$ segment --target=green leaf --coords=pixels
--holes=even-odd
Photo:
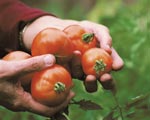
[[[73,104],[78,104],[81,109],[86,110],[100,110],[103,108],[101,106],[96,103],[95,103],[90,100],[87,100],[83,99],[79,101],[76,101],[74,100]]]
[[[103,120],[114,120],[113,117],[114,111],[111,111],[110,113],[103,118]]]
[[[140,103],[144,101],[149,97],[150,97],[150,94],[148,93],[144,95],[136,96],[136,97],[131,99],[131,101],[129,101],[126,105],[127,108],[131,108],[131,107],[139,105]]]

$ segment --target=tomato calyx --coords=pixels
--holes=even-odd
[[[64,92],[66,88],[65,84],[61,82],[57,82],[57,84],[56,82],[54,86],[54,90],[57,94],[58,93]]]
[[[94,67],[94,71],[95,70],[97,74],[101,71],[105,71],[106,66],[107,66],[101,58],[100,60],[96,60]]]
[[[82,35],[82,38],[83,42],[88,43],[92,41],[94,37],[94,33],[86,33]]]

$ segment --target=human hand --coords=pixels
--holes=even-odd
[[[100,44],[98,45],[105,50],[110,54],[111,54],[113,60],[112,69],[116,71],[116,70],[120,70],[123,66],[123,61],[116,51],[112,46],[112,40],[110,35],[109,32],[108,28],[102,25],[98,24],[88,21],[82,21],[78,24],[81,26],[86,30],[91,32],[95,34],[96,37]],[[97,91],[97,79],[99,80],[99,81],[105,89],[113,89],[114,85],[114,82],[112,77],[111,74],[107,73],[105,73],[99,78],[95,78],[97,77],[92,75],[87,75],[85,78],[84,84],[87,91],[89,92],[93,92]],[[73,74],[77,77],[81,77],[82,73],[83,74],[82,70],[80,66],[81,66],[80,57],[81,54],[78,52],[76,52],[75,55],[75,57],[72,63],[74,63],[73,68]]]
[[[111,37],[109,33],[109,29],[105,26],[93,22],[87,21],[81,21],[69,20],[65,20],[50,16],[44,16],[36,20],[31,24],[29,25],[27,29],[24,33],[23,36],[23,40],[26,47],[29,51],[31,49],[32,41],[33,43],[33,38],[42,30],[48,27],[51,27],[56,28],[62,30],[68,26],[71,25],[78,25],[82,26],[85,30],[93,32],[97,38],[99,42],[99,46],[105,50],[110,54],[111,54],[113,60],[112,69],[116,71],[121,69],[123,66],[123,61],[116,51],[112,46],[112,41]],[[81,67],[80,56],[81,56],[80,52],[76,51],[75,52],[74,58],[72,61],[72,66],[73,70],[71,70],[71,74],[72,73],[74,77],[79,78],[83,75],[83,72]],[[97,78],[94,76],[93,76],[90,75],[85,77],[85,82],[84,80],[86,90],[89,92],[95,92],[97,89]],[[104,88],[109,88],[109,86],[113,85],[114,82],[110,73],[107,73],[98,78],[100,83],[102,84]],[[67,66],[68,68],[68,65]]]
[[[13,111],[27,111],[35,113],[40,115],[49,117],[53,115],[66,107],[71,99],[74,95],[71,91],[66,100],[61,105],[53,107],[49,107],[39,103],[34,100],[29,92],[26,92],[21,85],[21,84],[18,78],[21,76],[26,74],[30,72],[38,71],[47,67],[51,66],[55,63],[55,59],[53,55],[41,55],[43,56],[39,56],[31,58],[25,60],[15,61],[8,61],[0,60],[0,105],[1,105]]]

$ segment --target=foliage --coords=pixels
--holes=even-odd
[[[87,19],[101,23],[109,27],[111,35],[113,39],[113,47],[117,50],[119,54],[123,59],[125,63],[124,68],[120,71],[111,73],[116,81],[117,92],[114,96],[110,91],[103,90],[99,84],[99,90],[95,93],[88,93],[85,91],[81,81],[75,80],[75,86],[74,91],[77,93],[75,99],[76,101],[85,100],[89,100],[99,105],[101,109],[95,110],[79,109],[82,107],[75,104],[71,104],[69,108],[69,118],[72,120],[78,119],[76,120],[149,120],[150,108],[150,77],[149,73],[150,63],[150,44],[148,40],[150,37],[150,15],[148,12],[150,1],[148,0],[133,0],[129,1],[125,0],[113,0],[115,1],[107,0],[97,0],[95,6],[86,13],[82,19],[88,18]],[[19,118],[22,120],[42,120],[46,119],[46,118],[30,113],[15,113],[0,107],[0,120],[15,120]],[[80,9],[78,3],[76,3],[73,10],[70,9],[68,16],[63,14],[62,7],[64,6],[58,6],[53,2],[54,7],[53,8],[60,16],[68,18],[81,19],[80,16],[83,16],[83,10],[80,15]],[[44,9],[48,10],[48,6]],[[43,4],[42,8],[45,6]]]

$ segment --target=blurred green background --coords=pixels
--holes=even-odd
[[[150,89],[150,43],[147,38],[150,38],[150,12],[149,8],[150,2],[149,0],[21,0],[30,6],[39,8],[52,13],[60,17],[60,18],[69,19],[82,20],[86,19],[105,25],[110,29],[110,33],[112,37],[113,41],[113,46],[118,52],[124,61],[126,66],[120,71],[116,72],[112,72],[113,76],[116,81],[117,92],[115,98],[110,91],[104,91],[99,85],[99,90],[95,93],[90,94],[86,92],[83,86],[82,82],[75,80],[75,86],[74,90],[76,93],[75,99],[78,100],[83,99],[90,100],[100,105],[103,108],[100,110],[84,110],[80,109],[78,105],[71,105],[69,108],[70,113],[69,116],[70,120],[150,120],[150,95],[149,97]],[[0,120],[46,120],[47,118],[41,116],[26,112],[19,112],[21,113],[12,112],[0,106]]]

